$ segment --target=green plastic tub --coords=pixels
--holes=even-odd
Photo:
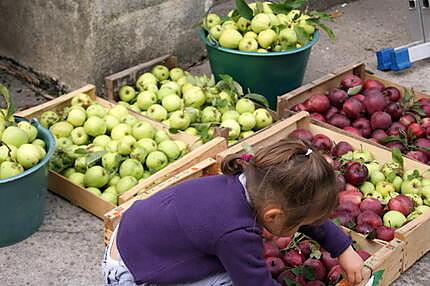
[[[0,247],[8,246],[23,240],[36,232],[43,221],[45,205],[45,200],[48,182],[48,163],[55,150],[55,140],[52,134],[35,120],[31,122],[38,130],[38,138],[42,139],[46,143],[47,149],[47,153],[45,158],[35,166],[16,176],[0,180]],[[16,121],[18,122],[26,119],[16,117]]]
[[[219,74],[226,74],[231,76],[246,89],[250,88],[251,92],[263,94],[268,100],[272,109],[276,110],[277,97],[297,88],[302,84],[312,46],[319,40],[319,31],[316,30],[311,41],[302,47],[291,51],[263,53],[251,52],[246,52],[223,48],[211,42],[207,39],[205,30],[200,30],[200,37],[206,45],[209,60],[212,72],[217,80],[220,80]]]

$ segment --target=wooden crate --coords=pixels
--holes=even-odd
[[[328,128],[323,124],[311,120],[307,112],[300,112],[282,121],[279,121],[270,128],[260,133],[255,136],[244,140],[244,142],[252,146],[254,150],[270,145],[279,140],[287,137],[293,131],[298,128],[305,128],[309,130],[314,134],[324,134],[335,141],[347,141],[356,149],[362,148],[372,153],[375,159],[381,163],[389,162],[392,156],[390,151],[365,141],[360,138],[356,138],[348,134],[340,133],[336,130],[332,128]],[[405,257],[402,268],[403,272],[411,266],[421,257],[430,250],[430,242],[425,234],[430,230],[430,212],[428,212],[402,227],[396,230],[396,237],[405,243]],[[428,166],[417,161],[408,158],[404,158],[404,166],[406,170],[418,169],[424,175],[428,176]],[[218,154],[217,159],[218,167],[227,155],[244,153],[243,145],[237,144]]]
[[[108,100],[112,102],[116,102],[120,101],[119,94],[119,89],[124,85],[129,85],[134,86],[136,81],[140,75],[146,72],[150,72],[155,65],[164,65],[170,69],[177,67],[177,57],[172,55],[168,54],[144,63],[142,63],[114,74],[110,75],[105,78],[105,95]],[[223,128],[216,128],[215,132],[216,136],[224,137],[228,140],[228,134],[227,129]],[[270,109],[256,103],[257,108],[264,108],[268,110],[275,122],[279,119],[278,113]]]
[[[312,82],[302,86],[282,96],[278,97],[277,112],[279,118],[286,118],[295,113],[290,109],[297,104],[302,103],[316,93],[324,93],[337,87],[340,85],[342,79],[345,75],[352,74],[359,76],[364,80],[371,79],[380,81],[386,86],[393,86],[399,89],[403,96],[403,92],[406,87],[382,78],[375,75],[366,69],[366,65],[360,62],[360,63],[351,64]],[[387,150],[391,150],[389,148],[365,138],[347,132],[339,128],[324,122],[319,122],[320,125],[329,129],[333,129],[342,134],[345,134],[363,140],[370,144],[378,146]],[[415,91],[415,96],[417,99],[430,97],[430,95],[419,91]],[[315,119],[310,119],[314,122],[318,122]]]
[[[199,139],[186,133],[181,132],[176,134],[170,134],[171,138],[175,140],[180,140],[188,144],[191,151],[183,157],[164,168],[146,179],[119,197],[120,204],[130,199],[140,191],[145,190],[168,179],[183,170],[189,168],[198,162],[208,158],[215,158],[216,154],[226,149],[227,145],[224,138],[216,138],[201,146]],[[107,212],[116,206],[105,201],[81,187],[72,183],[60,174],[50,171],[48,185],[50,190],[58,194],[100,218]],[[17,115],[29,118],[37,117],[47,110],[60,110],[69,105],[73,97],[80,93],[85,93],[89,95],[98,103],[107,108],[112,108],[115,104],[96,96],[96,88],[92,85],[88,85],[82,88],[43,104],[17,113]],[[149,122],[158,129],[168,130],[167,126],[134,113],[130,113],[140,120]]]
[[[104,240],[106,244],[109,242],[113,231],[117,225],[123,213],[137,200],[146,199],[158,192],[168,187],[172,186],[181,182],[187,180],[200,177],[207,175],[214,175],[218,173],[217,165],[215,159],[209,158],[198,163],[191,167],[180,172],[154,187],[149,189],[123,204],[108,212],[104,216]]]

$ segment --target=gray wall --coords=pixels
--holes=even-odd
[[[212,2],[211,0],[109,0],[34,0],[30,1],[16,0],[0,0],[0,55],[17,60],[21,64],[29,66],[36,70],[60,79],[74,89],[88,82],[102,86],[104,76],[135,64],[169,52],[175,52],[184,63],[198,60],[204,52],[197,36],[197,30],[192,28],[199,20]]]

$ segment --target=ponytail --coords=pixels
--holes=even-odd
[[[242,173],[244,170],[244,162],[240,154],[230,154],[222,161],[221,166],[221,170],[223,174],[228,175],[236,175]]]

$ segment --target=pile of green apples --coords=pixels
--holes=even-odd
[[[37,138],[38,134],[37,128],[27,121],[21,121],[17,124],[13,116],[14,108],[9,92],[6,87],[0,84],[0,93],[4,98],[8,107],[5,109],[0,109],[0,180],[9,178],[17,175],[35,166],[46,156],[46,143],[42,140]]]
[[[90,192],[117,206],[118,197],[153,174],[188,153],[188,145],[182,141],[171,139],[166,131],[154,128],[152,124],[138,119],[130,114],[125,106],[117,105],[108,109],[94,101],[86,94],[82,93],[73,98],[70,106],[58,112],[52,111],[47,111],[42,114],[39,119],[42,125],[49,129],[56,138],[57,149],[50,163],[51,170],[60,173],[74,183],[85,188]]]
[[[195,136],[200,136],[205,142],[213,138],[214,127],[223,127],[229,129],[229,144],[235,144],[237,140],[245,138],[251,135],[256,131],[266,127],[274,122],[270,113],[264,108],[257,108],[255,102],[247,98],[239,84],[227,76],[216,84],[213,78],[193,76],[179,68],[169,69],[162,65],[157,65],[152,70],[139,76],[134,87],[129,85],[122,86],[119,91],[120,100],[119,104],[125,106],[154,120],[164,123],[174,130],[180,130]]]
[[[202,26],[205,30],[209,41],[219,43],[220,47],[248,52],[256,52],[261,53],[286,51],[300,48],[306,44],[312,39],[317,26],[321,27],[320,18],[327,20],[331,18],[327,15],[313,11],[308,14],[299,10],[281,6],[284,4],[265,2],[259,2],[247,4],[242,0],[242,5],[237,6],[236,10],[230,12],[228,17],[221,17],[214,13],[210,13],[202,20]],[[329,35],[333,34],[325,25],[321,25],[325,29],[328,30]]]

